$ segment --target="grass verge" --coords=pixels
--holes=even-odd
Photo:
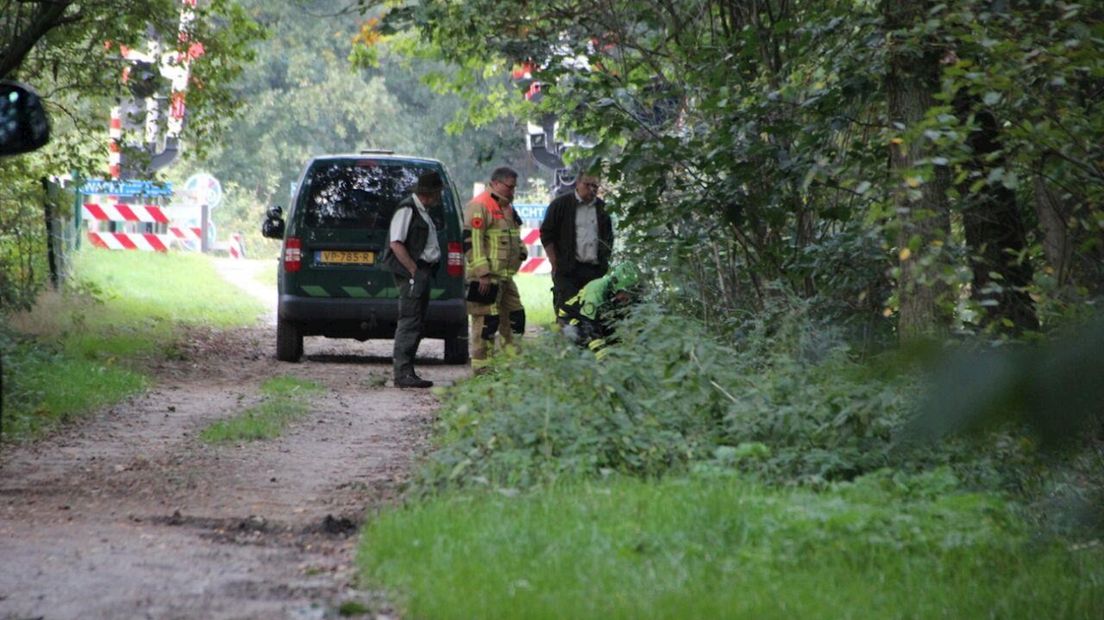
[[[234,417],[216,422],[202,431],[199,437],[204,441],[212,443],[269,439],[279,436],[292,420],[308,412],[307,397],[322,390],[322,386],[310,381],[284,376],[266,380],[260,388],[265,399],[259,404],[246,410]]]
[[[997,496],[954,491],[944,472],[904,484],[888,475],[873,475],[823,491],[767,489],[733,475],[695,475],[656,483],[629,479],[573,485],[515,496],[492,493],[451,494],[381,516],[364,529],[358,559],[365,581],[390,588],[412,618],[934,618],[938,617],[1083,618],[1104,616],[1104,551],[1099,545],[1077,550],[1029,541],[1017,516]]]
[[[518,287],[520,296],[526,311],[527,322],[534,325],[550,325],[555,322],[555,317],[552,300],[552,281],[550,275],[528,274],[519,274],[513,278]]]
[[[146,361],[175,354],[183,325],[205,325],[223,328],[253,324],[263,312],[263,306],[225,281],[203,255],[175,253],[115,252],[86,248],[74,256],[74,275],[65,292],[43,294],[33,310],[4,317],[7,324],[0,334],[4,366],[3,438],[20,440],[32,438],[68,418],[120,400],[143,389],[149,384],[143,370]]]

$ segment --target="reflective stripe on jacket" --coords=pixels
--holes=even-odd
[[[488,190],[475,197],[464,209],[464,235],[467,264],[467,275],[469,279],[477,279],[484,275],[503,278],[513,276],[521,265],[523,247],[520,235],[520,226],[512,211],[512,207],[502,208]]]

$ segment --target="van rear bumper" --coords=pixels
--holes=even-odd
[[[283,294],[279,296],[278,315],[281,320],[292,321],[301,325],[304,335],[322,335],[332,337],[372,338],[393,338],[398,314],[398,301],[393,299],[310,298]],[[466,305],[463,299],[430,300],[426,320],[424,336],[428,338],[447,338],[466,333],[468,324]]]

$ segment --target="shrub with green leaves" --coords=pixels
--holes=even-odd
[[[70,357],[55,343],[43,343],[10,331],[0,325],[0,354],[3,358],[3,415],[0,435],[4,440],[32,438],[87,410],[115,402],[146,387],[149,379],[120,364],[113,358]]]
[[[431,454],[419,480],[422,489],[477,483],[522,487],[564,478],[592,477],[614,472],[640,476],[658,476],[697,462],[754,471],[767,476],[841,478],[886,466],[893,434],[904,418],[914,389],[906,380],[878,378],[847,358],[847,349],[801,319],[752,327],[733,345],[695,321],[667,314],[654,305],[643,305],[621,323],[620,342],[607,349],[601,359],[553,334],[527,345],[520,355],[498,359],[495,376],[465,382],[449,393],[441,413],[438,448]]]
[[[117,252],[88,248],[73,255],[73,275],[59,293],[39,295],[30,311],[9,314],[0,307],[0,354],[3,358],[4,416],[2,434],[4,440],[33,438],[61,422],[118,401],[147,387],[150,379],[142,374],[152,358],[180,355],[178,343],[189,335],[184,326],[207,325],[222,329],[255,323],[262,305],[222,279],[205,256],[174,253]]]

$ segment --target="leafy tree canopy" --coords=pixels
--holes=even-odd
[[[743,1],[724,0],[519,3],[506,10],[495,2],[430,0],[391,9],[379,31],[412,29],[432,52],[460,67],[450,85],[481,105],[470,117],[477,123],[499,111],[517,111],[501,104],[499,91],[471,88],[479,66],[493,72],[527,62],[542,85],[543,100],[526,111],[531,119],[553,113],[565,131],[588,137],[595,146],[577,149],[576,158],[604,158],[616,187],[616,204],[640,236],[638,246],[663,259],[679,299],[719,318],[763,304],[774,281],[821,301],[825,311],[839,318],[892,327],[908,313],[927,324],[949,320],[999,330],[1031,327],[1035,311],[1068,307],[1071,300],[1104,293],[1101,269],[1101,142],[1102,12],[1098,6],[1063,2],[970,0],[952,4],[887,0]],[[942,309],[935,312],[913,303],[922,296]]]

